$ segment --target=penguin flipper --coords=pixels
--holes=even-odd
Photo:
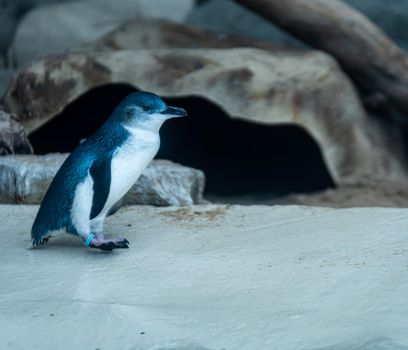
[[[115,151],[113,151],[108,153],[103,157],[96,160],[90,168],[90,174],[93,180],[93,198],[91,211],[90,216],[91,220],[99,215],[103,209],[105,205],[108,198],[110,189],[111,181],[111,162],[114,155]]]

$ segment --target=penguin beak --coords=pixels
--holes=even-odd
[[[166,115],[172,118],[173,117],[182,117],[187,116],[187,112],[182,108],[167,106],[166,110],[165,110],[161,113],[164,115]]]

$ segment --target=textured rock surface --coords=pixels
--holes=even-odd
[[[14,81],[5,99],[8,108],[22,117],[22,122],[30,133],[63,110],[65,106],[84,93],[95,87],[111,83],[127,83],[143,90],[153,91],[165,97],[200,96],[218,105],[231,116],[258,123],[274,124],[293,123],[305,128],[321,147],[323,157],[332,177],[337,184],[359,184],[386,180],[390,182],[407,183],[407,172],[399,129],[375,119],[369,119],[363,109],[353,86],[332,59],[325,54],[313,51],[301,52],[271,51],[243,48],[230,49],[181,49],[129,50],[110,52],[73,53],[49,57],[33,64],[21,72]]]
[[[199,170],[179,165],[169,161],[163,160],[156,160],[149,166],[145,170],[137,182],[124,198],[124,205],[141,204],[148,204],[158,206],[187,206],[203,202],[203,194],[205,183],[205,178],[204,173]]]
[[[274,201],[279,203],[305,205],[326,207],[341,208],[366,207],[381,207],[404,208],[408,208],[408,189],[406,185],[395,185],[385,182],[381,182],[374,184],[370,184],[358,186],[344,186],[334,189],[324,191],[320,193],[304,195],[295,195],[289,196],[280,201]]]
[[[339,210],[303,207],[247,207],[199,206],[187,208],[126,207],[107,220],[106,230],[113,235],[121,232],[130,240],[130,249],[109,254],[91,252],[81,246],[80,240],[66,235],[54,238],[42,249],[27,250],[30,244],[29,231],[38,206],[0,206],[2,253],[0,257],[1,290],[0,309],[0,349],[44,349],[233,350],[275,349],[294,350],[326,349],[335,350],[402,350],[408,348],[408,307],[407,244],[408,209],[357,209]]]
[[[320,207],[339,208],[373,207],[392,208],[408,208],[408,189],[406,185],[402,184],[397,185],[386,182],[378,182],[374,184],[347,185],[318,192],[292,194],[285,196],[277,197],[267,193],[259,194],[225,196],[209,194],[206,195],[206,199],[212,203],[242,205],[303,205]]]
[[[23,126],[19,122],[15,115],[4,112],[0,105],[0,155],[14,154],[18,153],[23,154],[32,153],[32,148],[29,141],[26,136]]]
[[[186,206],[202,202],[205,178],[201,171],[183,166],[165,160],[157,160],[152,162],[129,192],[124,198],[124,204],[146,204],[158,206]],[[18,203],[33,204],[40,203],[54,176],[67,155],[61,154],[51,154],[44,156],[14,156],[0,157],[0,203]]]
[[[180,48],[218,48],[241,47],[252,47],[269,49],[278,48],[270,43],[239,36],[228,35],[220,33],[210,32],[163,19],[151,18],[137,18],[129,21],[98,39],[84,44],[77,48],[73,48],[72,51],[95,51],[102,50],[107,51],[134,49]]]

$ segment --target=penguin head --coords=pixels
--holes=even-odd
[[[188,116],[186,112],[183,108],[169,106],[158,96],[149,92],[137,92],[131,94],[124,99],[118,107],[120,119],[128,126],[150,128],[154,129],[159,128],[164,121],[171,118]]]

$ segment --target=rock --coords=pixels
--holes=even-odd
[[[35,3],[35,1],[29,0],[5,0],[0,3],[0,21],[1,25],[0,38],[0,56],[3,61],[3,65],[7,65],[6,63],[8,51],[13,39],[15,31],[22,16],[27,12],[30,7],[30,3]]]
[[[152,162],[129,192],[124,198],[123,204],[127,205],[134,204],[140,204],[160,206],[186,206],[202,202],[205,179],[204,175],[201,171],[176,164],[169,161],[157,160]],[[66,154],[51,154],[44,156],[12,156],[0,157],[0,203],[13,203],[36,204],[40,203],[55,174],[67,156]]]
[[[249,38],[206,31],[167,20],[154,18],[146,18],[140,17],[127,22],[98,39],[90,42],[85,43],[79,47],[73,48],[72,51],[76,52],[109,51],[137,49],[180,48],[219,48],[242,47],[252,47],[268,49],[277,49],[278,46],[265,42]]]
[[[31,145],[25,134],[24,127],[20,124],[18,119],[15,115],[4,112],[0,105],[0,156],[10,154],[25,154],[34,152]]]
[[[378,182],[374,184],[364,184],[353,186],[343,186],[318,193],[308,194],[291,195],[275,202],[282,204],[291,204],[316,206],[338,208],[371,207],[408,208],[408,190],[406,185],[397,185],[386,182]]]
[[[17,31],[13,45],[18,63],[24,65],[47,54],[59,53],[88,41],[94,40],[112,30],[127,20],[140,16],[146,16],[166,18],[176,21],[182,21],[193,4],[193,0],[179,0],[175,1],[161,0],[83,0],[40,7],[30,12],[22,21]],[[51,31],[50,28],[57,28]]]
[[[403,144],[398,126],[367,116],[353,86],[334,60],[324,53],[313,51],[287,51],[281,50],[269,51],[245,48],[229,49],[177,49],[133,50],[75,53],[51,56],[35,63],[21,71],[12,84],[5,98],[6,107],[20,116],[27,131],[32,132],[62,111],[67,105],[86,92],[98,86],[115,83],[126,83],[143,90],[152,91],[166,97],[199,96],[219,106],[231,117],[243,119],[249,122],[276,125],[291,123],[303,127],[314,139],[320,147],[324,160],[332,178],[337,185],[363,184],[384,181],[406,184],[408,177]]]
[[[157,160],[148,166],[139,179],[124,198],[124,205],[145,204],[160,206],[189,206],[195,204],[203,203],[203,194],[205,183],[205,178],[204,173],[198,170],[176,164],[166,160]]]
[[[357,9],[364,14],[379,27],[403,49],[408,52],[408,3],[404,0],[395,0],[391,1],[385,0],[371,0],[367,1],[355,0],[346,0],[346,2]]]
[[[15,73],[16,72],[12,69],[4,69],[0,68],[0,101],[9,86]]]
[[[217,350],[311,349],[340,350],[403,350],[408,348],[408,308],[407,245],[408,210],[374,208],[342,209],[284,206],[195,206],[188,208],[127,207],[106,220],[105,231],[113,236],[122,233],[130,242],[130,249],[109,254],[86,251],[79,238],[66,235],[53,238],[41,249],[26,249],[30,244],[29,232],[38,207],[1,205],[0,210],[2,253],[0,257],[1,294],[0,305],[0,348],[5,349],[44,349],[44,341],[49,349]]]
[[[306,46],[288,34],[284,32],[261,17],[242,7],[233,1],[229,0],[209,0],[198,6],[192,8],[185,18],[185,23],[189,25],[218,33],[248,37],[257,40],[293,47],[302,47]]]
[[[61,0],[3,0],[0,4],[1,11],[0,12],[0,21],[2,30],[0,32],[0,56],[3,56],[4,62],[7,67],[11,62],[7,62],[12,55],[9,55],[9,49],[14,37],[16,31],[18,27],[19,23],[29,11],[36,7],[43,5],[57,2],[61,2]],[[71,0],[62,0],[65,1],[73,1]]]
[[[200,28],[226,34],[241,35],[277,44],[282,44],[287,46],[300,47],[304,45],[259,16],[253,13],[230,0],[210,0],[204,2],[201,6],[193,7],[185,20],[186,23]],[[359,10],[369,18],[378,26],[384,30],[396,43],[406,51],[408,51],[408,3],[404,0],[395,0],[391,1],[387,0],[344,0],[348,3]]]

